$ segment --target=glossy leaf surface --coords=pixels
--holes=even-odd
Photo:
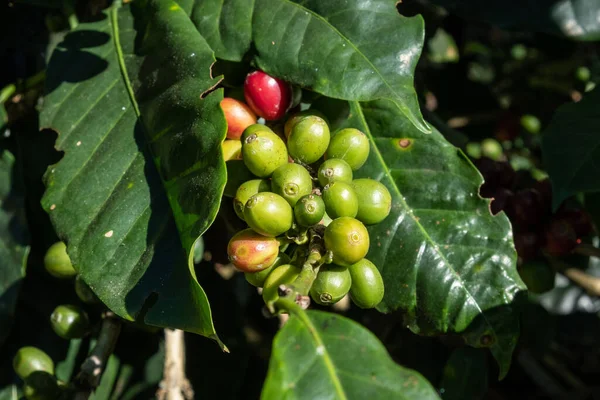
[[[400,309],[404,310],[407,325],[415,332],[427,335],[454,332],[464,332],[468,343],[475,346],[489,347],[500,364],[501,377],[507,372],[518,333],[518,316],[512,307],[517,293],[526,289],[516,270],[516,259],[510,223],[504,213],[493,217],[489,210],[489,201],[479,197],[478,189],[483,180],[479,173],[459,150],[447,142],[437,131],[427,134],[415,129],[392,101],[378,101],[367,103],[351,102],[347,125],[359,129],[368,135],[372,143],[370,155],[365,165],[355,174],[355,178],[371,178],[382,182],[391,192],[393,204],[390,214],[382,223],[368,227],[372,243],[367,257],[380,269],[385,283],[385,296],[378,309],[384,313]]]
[[[433,387],[417,372],[399,366],[392,360],[382,343],[369,331],[353,321],[335,314],[317,311],[307,311],[293,315],[275,338],[267,377],[261,397],[262,400],[280,399],[413,399],[426,400],[439,398]]]
[[[327,1],[309,0],[294,2],[287,0],[256,0],[253,18],[253,39],[257,53],[256,60],[259,67],[266,72],[330,97],[342,99],[364,101],[385,98],[393,100],[412,123],[424,132],[430,130],[422,118],[413,84],[414,70],[422,50],[424,35],[423,21],[421,17],[405,18],[398,14],[393,1],[381,0],[331,0]]]
[[[218,82],[211,74],[210,68],[214,60],[212,52],[187,15],[174,1],[163,0],[139,3],[139,7],[110,8],[101,21],[79,25],[56,50],[50,62],[47,79],[48,91],[41,119],[42,126],[58,131],[57,148],[65,153],[63,159],[47,171],[45,178],[47,190],[42,202],[61,238],[67,242],[69,255],[85,281],[114,312],[127,319],[139,319],[151,325],[175,327],[216,338],[207,297],[197,281],[191,260],[194,240],[212,223],[218,209],[226,173],[219,146],[227,129],[219,105],[222,91],[209,92]]]
[[[249,50],[252,31],[252,20],[254,0],[203,0],[201,1],[195,1],[191,11],[191,19],[196,25],[199,31],[214,51],[217,58],[232,61],[240,61],[246,52]]]

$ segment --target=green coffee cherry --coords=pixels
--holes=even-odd
[[[285,138],[289,138],[291,132],[293,127],[300,121],[305,118],[311,116],[316,116],[324,120],[328,125],[327,119],[324,114],[317,110],[313,109],[308,109],[295,114],[288,119],[285,123],[284,130]]]
[[[101,302],[92,290],[85,282],[79,274],[75,280],[75,291],[78,297],[83,303],[92,305],[94,304],[98,304]]]
[[[262,192],[254,195],[247,201],[244,210],[244,218],[247,223],[253,230],[262,235],[269,237],[274,237],[282,234],[291,229],[293,221],[293,212],[291,207],[287,201],[279,195],[269,192]]]
[[[270,185],[268,180],[262,179],[255,179],[244,182],[240,185],[235,194],[233,202],[234,210],[240,219],[244,220],[244,208],[247,201],[254,195],[260,192],[268,192],[270,189]]]
[[[355,217],[358,210],[358,200],[357,195],[351,185],[347,183],[338,181],[327,185],[323,189],[323,200],[325,204],[327,213],[333,219],[341,217]]]
[[[66,246],[64,242],[56,242],[47,251],[44,258],[44,264],[46,269],[52,276],[63,279],[73,278],[77,273],[73,266],[69,257],[66,251]]]
[[[526,285],[529,292],[536,294],[541,294],[549,291],[553,289],[555,284],[556,273],[548,263],[544,261],[528,261],[518,268],[518,272],[521,278]]]
[[[325,306],[334,304],[343,298],[350,290],[352,281],[350,273],[346,267],[343,267],[332,264],[321,268],[310,290],[310,296],[316,303]]]
[[[83,337],[87,332],[89,328],[89,320],[88,316],[84,310],[74,305],[58,305],[51,315],[50,320],[52,328],[57,335],[65,339],[74,339]]]
[[[368,157],[370,149],[369,141],[365,134],[358,130],[353,128],[347,128],[339,131],[333,135],[326,153],[326,159],[338,158],[342,159],[348,163],[353,171],[358,170],[366,161]]]
[[[296,123],[291,130],[287,142],[288,150],[291,157],[306,164],[312,164],[322,157],[327,149],[330,141],[330,133],[328,125],[322,118],[315,116],[307,116]]]
[[[312,191],[312,179],[308,171],[301,165],[293,163],[289,163],[281,166],[277,169],[274,172],[271,179],[271,191],[283,197],[293,207],[300,198],[311,193]]]
[[[271,130],[262,125],[263,129],[256,128],[256,125],[252,125],[244,131],[241,138],[242,142],[242,157],[244,162],[250,171],[257,177],[264,178],[268,177],[280,166],[288,163],[288,154],[286,146],[282,139]]]
[[[281,265],[289,264],[290,260],[290,257],[284,253],[280,253],[272,265],[265,269],[257,272],[248,272],[244,273],[247,282],[256,287],[262,287],[266,279],[273,269],[274,269]]]
[[[540,132],[541,128],[541,123],[539,119],[535,116],[533,115],[523,115],[521,118],[521,124],[528,132],[532,134],[536,134]]]
[[[364,309],[376,307],[382,300],[384,295],[384,285],[382,277],[378,269],[373,263],[366,259],[362,259],[348,268],[350,274],[352,278],[352,284],[350,290],[350,295],[353,302],[359,307]]]
[[[310,194],[302,197],[296,204],[294,207],[294,216],[297,223],[304,227],[310,227],[316,225],[322,220],[325,213],[325,205],[322,198],[314,194]]]
[[[391,209],[392,201],[391,195],[387,188],[380,182],[370,179],[357,179],[352,182],[352,186],[357,196],[358,202],[358,211],[355,218],[367,225],[377,224],[384,220],[389,214]]]
[[[262,296],[266,305],[271,304],[276,301],[279,297],[278,289],[280,285],[290,285],[299,275],[302,269],[290,264],[284,264],[273,269],[264,282]]]
[[[243,140],[244,136],[244,134],[247,136],[251,135],[258,132],[265,131],[274,132],[268,125],[256,123],[257,124],[248,125],[250,126],[246,127],[242,133],[242,136],[240,136],[240,140]]]
[[[591,77],[591,73],[590,69],[584,66],[579,66],[581,67],[578,67],[575,74],[578,80],[585,82],[589,81]]]
[[[351,183],[353,178],[352,168],[350,166],[346,161],[336,158],[325,160],[318,169],[318,177],[319,183],[323,186],[338,181],[347,183]]]
[[[496,140],[492,138],[485,138],[481,143],[482,155],[496,161],[500,161],[503,156],[503,148],[501,144]]]
[[[61,394],[61,389],[58,380],[54,375],[41,371],[32,372],[24,381],[23,392],[24,397],[28,400],[56,400]]]
[[[333,220],[327,227],[325,231],[324,238],[326,249],[332,252],[333,256],[333,262],[341,266],[349,266],[356,263],[366,256],[369,249],[370,241],[367,229],[361,222],[353,218],[347,217],[342,217]]]
[[[26,379],[31,374],[36,371],[42,371],[50,374],[54,374],[54,364],[51,358],[43,351],[35,347],[27,346],[19,349],[13,359],[13,368],[16,374],[22,379]]]

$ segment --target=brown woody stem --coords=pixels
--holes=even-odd
[[[74,380],[75,385],[78,389],[75,397],[79,399],[87,399],[93,390],[98,387],[103,371],[110,356],[113,352],[121,330],[121,320],[111,312],[107,312],[104,316],[97,343],[92,351],[82,364],[81,370]]]
[[[160,382],[157,397],[160,400],[184,400],[194,398],[194,392],[190,383],[185,374],[185,342],[183,330],[164,329],[165,341],[165,357],[163,375],[163,380]]]

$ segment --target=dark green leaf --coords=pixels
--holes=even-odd
[[[248,50],[250,46],[252,31],[252,17],[254,4],[254,0],[202,0],[200,1],[195,1],[192,9],[191,18],[197,27],[199,31],[214,51],[217,58],[233,61],[241,61],[243,56]]]
[[[16,0],[16,3],[34,6],[40,7],[53,8],[61,8],[63,5],[64,1],[62,0]]]
[[[394,362],[381,342],[369,331],[353,321],[335,314],[317,311],[307,311],[293,315],[275,338],[267,378],[261,395],[262,400],[277,399],[417,399],[422,400],[439,398],[434,388],[417,372],[401,367]]]
[[[600,90],[595,90],[586,94],[580,102],[567,104],[559,108],[542,136],[542,150],[544,163],[551,180],[553,189],[553,205],[555,209],[567,198],[578,192],[593,192],[600,191],[600,181],[598,177],[597,161],[600,156],[600,136],[598,129],[600,122]]]
[[[65,357],[62,361],[56,363],[55,373],[58,379],[65,382],[69,382],[74,373],[79,366],[77,363],[78,358],[80,354],[82,341],[81,339],[74,339],[69,341],[69,346],[68,351]]]
[[[27,223],[25,218],[24,199],[17,189],[17,180],[14,174],[14,165],[15,161],[13,155],[0,147],[0,347],[8,335],[12,325],[19,288],[25,273],[26,262],[29,249],[29,234],[27,230]]]
[[[406,18],[399,15],[392,0],[328,0],[307,0],[294,3],[288,0],[256,0],[253,22],[253,38],[257,53],[256,63],[263,70],[293,83],[333,98],[364,101],[386,98],[393,100],[408,119],[421,130],[426,132],[430,130],[422,118],[413,84],[413,73],[423,46],[424,34],[423,21],[421,17]]]
[[[476,0],[433,0],[432,2],[442,6],[465,17],[472,19],[479,19],[499,26],[506,29],[530,30],[531,31],[558,34],[577,40],[588,41],[600,39],[600,23],[597,17],[600,10],[600,0],[565,0],[561,1],[551,0],[493,0],[484,2]]]
[[[4,134],[4,130],[6,125],[8,121],[8,115],[6,111],[5,107],[3,103],[0,103],[0,134]]]
[[[500,364],[501,377],[507,372],[518,333],[518,319],[511,307],[517,293],[526,289],[516,270],[516,254],[512,239],[512,229],[507,217],[503,213],[493,217],[489,210],[489,201],[478,196],[478,188],[484,180],[460,150],[449,144],[438,131],[427,134],[414,128],[394,103],[385,100],[367,103],[351,102],[349,124],[368,134],[372,143],[369,159],[355,176],[380,180],[391,191],[393,202],[391,213],[382,223],[368,227],[371,240],[368,258],[378,266],[385,281],[385,296],[378,308],[382,313],[400,309],[405,311],[407,326],[416,333],[433,334],[464,331],[470,327],[477,330],[479,337],[470,333],[467,338],[471,345],[489,347]]]
[[[60,237],[67,242],[69,254],[84,279],[106,305],[123,318],[143,320],[146,324],[178,328],[216,338],[207,297],[196,279],[192,261],[193,243],[213,221],[217,212],[226,177],[226,171],[220,148],[226,129],[225,120],[219,106],[223,91],[209,92],[219,81],[211,77],[210,67],[215,60],[212,52],[184,11],[172,0],[137,3],[140,7],[110,8],[101,21],[81,25],[65,39],[52,56],[47,75],[48,92],[41,117],[42,125],[59,132],[56,147],[65,153],[63,159],[47,171],[45,178],[47,191],[42,201]]]
[[[483,398],[488,390],[488,375],[486,357],[485,353],[480,350],[466,347],[454,350],[444,368],[442,381],[440,387],[440,391],[442,399],[447,400],[478,400]]]

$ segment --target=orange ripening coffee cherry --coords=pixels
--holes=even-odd
[[[247,127],[257,122],[257,118],[256,115],[249,106],[238,100],[226,97],[221,102],[221,107],[223,110],[227,123],[227,139],[240,139],[243,132]]]
[[[257,272],[267,268],[273,264],[279,252],[279,241],[275,238],[266,237],[261,235],[250,229],[246,229],[233,236],[228,245],[228,255],[231,262],[240,270],[244,272]]]
[[[269,75],[261,71],[254,71],[247,75],[244,85],[244,94],[246,101],[255,113],[266,120],[277,120],[282,118],[290,106],[292,99],[292,91],[290,85],[284,81]]]

